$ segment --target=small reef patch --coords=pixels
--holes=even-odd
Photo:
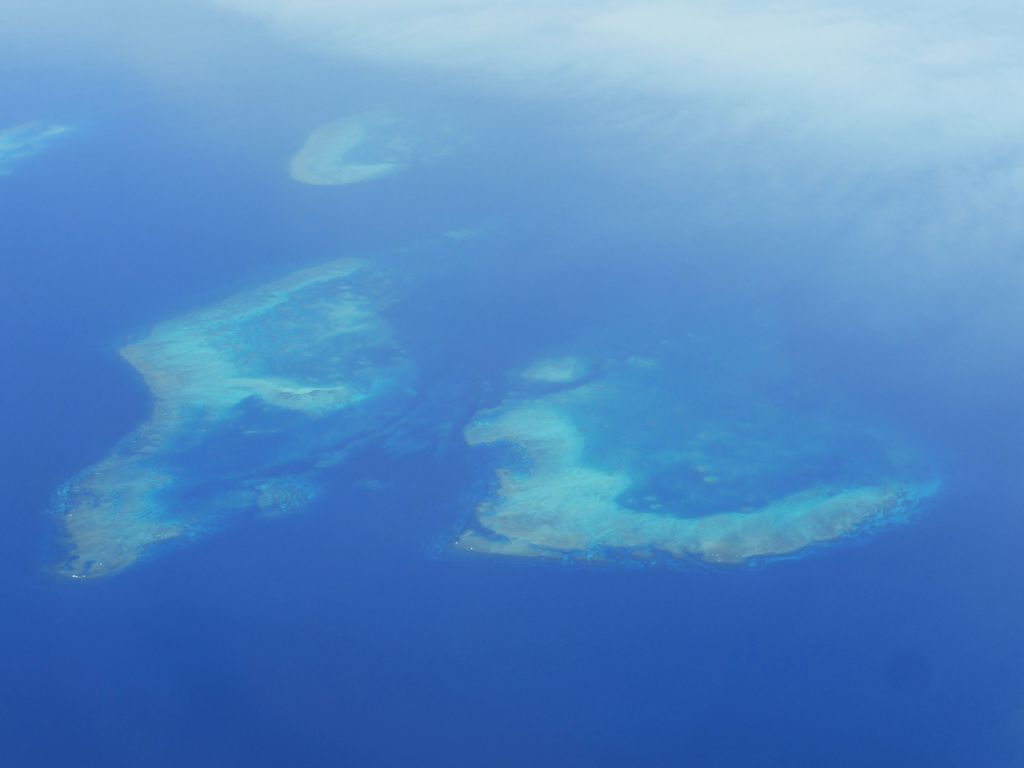
[[[408,127],[396,117],[383,113],[366,113],[345,118],[314,129],[290,162],[291,179],[305,184],[328,186],[353,184],[383,178],[394,174],[409,166],[415,159],[419,143],[410,136]]]
[[[589,367],[583,360],[573,357],[559,357],[557,358],[546,358],[533,363],[521,372],[520,376],[524,381],[532,383],[561,385],[575,383],[587,375]]]

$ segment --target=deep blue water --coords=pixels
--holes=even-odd
[[[912,281],[924,271],[858,256],[842,214],[805,226],[778,219],[763,200],[729,223],[684,208],[712,189],[716,170],[696,162],[684,183],[614,169],[618,138],[573,140],[574,107],[491,96],[301,56],[247,29],[265,53],[261,66],[181,94],[101,62],[68,74],[61,64],[13,53],[4,59],[4,125],[44,116],[79,123],[77,132],[0,180],[0,474],[5,492],[0,558],[0,764],[14,766],[436,765],[1007,766],[1024,762],[1024,620],[1019,597],[1024,412],[1016,398],[1022,371],[1012,327],[981,345],[962,342],[1000,281],[993,267],[956,280]],[[461,445],[458,426],[499,400],[507,372],[581,337],[640,350],[686,326],[736,337],[748,323],[779,328],[780,352],[812,399],[835,391],[923,442],[945,479],[943,491],[912,523],[823,548],[799,559],[736,568],[541,564],[461,555],[445,548],[491,481],[487,462]],[[48,571],[57,546],[45,512],[59,483],[103,455],[148,414],[148,392],[115,350],[142,328],[305,265],[349,253],[372,258],[452,229],[487,228],[478,253],[421,255],[407,267],[418,288],[393,318],[418,365],[427,410],[456,424],[448,438],[408,453],[366,445],[327,479],[328,489],[310,511],[279,520],[228,525],[207,539],[169,548],[121,575],[89,583],[65,582]],[[454,123],[474,138],[447,159],[380,183],[326,190],[293,184],[283,169],[307,129],[354,108],[401,107]],[[894,185],[846,201],[864,206],[904,193]]]

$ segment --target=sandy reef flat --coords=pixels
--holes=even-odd
[[[321,126],[311,131],[304,144],[292,158],[289,168],[292,179],[305,184],[323,186],[349,185],[378,179],[395,174],[412,162],[416,144],[406,133],[400,121],[392,116],[380,113],[369,113],[349,117]]]

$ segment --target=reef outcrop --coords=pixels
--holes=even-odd
[[[410,163],[416,144],[406,133],[400,121],[391,115],[379,113],[368,113],[350,117],[318,127],[311,132],[303,145],[290,162],[290,174],[294,180],[305,184],[328,186],[353,184],[386,177],[400,171]]]
[[[154,399],[150,418],[115,447],[111,454],[69,481],[58,493],[55,511],[66,535],[67,553],[58,570],[71,577],[91,577],[111,573],[132,564],[157,542],[201,535],[231,510],[250,509],[259,514],[279,514],[303,507],[316,497],[316,483],[309,477],[328,454],[386,421],[408,396],[411,365],[380,315],[388,296],[386,277],[359,260],[343,259],[304,270],[221,303],[160,324],[120,353],[143,377]]]
[[[501,449],[495,493],[478,505],[475,523],[458,536],[455,547],[472,552],[534,557],[651,559],[655,557],[696,558],[715,563],[741,563],[752,559],[793,555],[812,547],[902,519],[936,488],[936,481],[918,472],[877,428],[779,413],[773,405],[748,398],[738,411],[706,395],[691,419],[679,402],[698,401],[699,376],[685,381],[666,375],[647,361],[564,391],[516,393],[498,407],[479,413],[465,431],[467,444]],[[561,370],[567,367],[541,362],[527,371]],[[856,458],[841,465],[831,458],[852,452]],[[529,375],[524,379],[549,383],[551,377]]]

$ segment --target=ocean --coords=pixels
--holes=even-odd
[[[1001,218],[948,201],[950,186],[979,184],[976,168],[852,164],[833,146],[814,154],[767,128],[753,137],[695,98],[679,118],[657,94],[542,90],[385,61],[338,58],[201,3],[160,11],[174,39],[144,68],[92,27],[35,50],[32,35],[0,52],[0,129],[41,119],[72,127],[0,178],[0,474],[6,494],[0,552],[0,765],[143,766],[971,766],[1024,766],[1024,613],[1019,605],[1022,467],[1019,233]],[[356,259],[371,277],[344,287],[374,319],[358,349],[327,347],[301,365],[272,357],[313,343],[301,314],[329,300],[319,296],[244,338],[226,319],[227,348],[256,361],[242,388],[276,377],[273,395],[252,388],[225,405],[185,403],[167,434],[142,447],[118,442],[152,418],[154,391],[117,350],[147,341],[176,317],[203,329],[203,311],[267,286],[335,259]],[[139,548],[116,573],[68,563],[70,538],[61,497],[109,455],[136,462],[136,452],[172,474],[169,509],[141,515],[188,520],[185,535]],[[814,534],[777,529],[717,550],[683,523],[656,539],[649,529],[733,509],[768,510],[810,488],[825,496],[856,482],[900,496],[877,523],[815,521]],[[369,163],[413,156],[406,169],[356,184],[298,183],[288,164],[312,129],[355,114],[398,114],[412,133],[369,150]],[[337,414],[296,384],[334,354],[371,382]],[[559,518],[585,506],[602,532]],[[145,17],[113,4],[100,13]]]

